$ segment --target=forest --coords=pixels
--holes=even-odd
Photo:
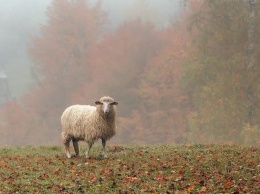
[[[8,101],[0,110],[0,134],[2,138],[0,145],[56,145],[61,143],[60,136],[61,131],[60,117],[65,108],[73,104],[89,104],[94,105],[95,101],[106,95],[113,97],[119,104],[117,108],[117,135],[110,141],[115,144],[234,144],[250,146],[260,146],[260,84],[260,52],[259,40],[260,30],[260,4],[253,1],[183,1],[185,8],[178,19],[172,20],[168,26],[160,28],[156,27],[153,23],[136,18],[123,22],[113,30],[108,30],[108,13],[103,10],[101,0],[92,7],[87,0],[53,0],[46,13],[48,19],[47,23],[41,26],[40,34],[32,37],[28,50],[36,72],[35,85],[25,94],[17,99]]]

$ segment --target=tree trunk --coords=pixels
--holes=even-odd
[[[253,88],[253,80],[251,80],[253,76],[252,76],[254,72],[255,66],[253,54],[255,45],[254,44],[254,39],[255,15],[255,6],[256,0],[248,0],[249,4],[249,15],[248,24],[249,22],[248,29],[248,57],[247,74],[248,80],[246,92],[247,98],[247,120],[248,124],[252,125],[254,123],[252,123],[254,111],[254,102],[255,100]]]

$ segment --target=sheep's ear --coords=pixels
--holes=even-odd
[[[96,101],[95,104],[98,105],[102,105],[103,103],[99,101]]]
[[[114,103],[110,103],[110,105],[118,105],[118,102],[112,102]]]

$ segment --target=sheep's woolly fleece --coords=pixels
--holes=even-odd
[[[61,118],[62,132],[62,139],[64,143],[72,139],[79,140],[83,140],[89,143],[93,143],[100,138],[105,140],[105,141],[109,139],[115,135],[115,107],[111,105],[111,109],[108,115],[105,115],[100,105],[96,106],[98,107],[87,105],[74,105],[67,108],[63,113]],[[110,97],[102,97],[99,102],[108,102],[112,103],[115,100]]]

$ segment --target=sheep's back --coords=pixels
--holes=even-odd
[[[96,111],[96,107],[88,105],[74,105],[69,107],[62,113],[61,119],[62,131],[75,137],[76,138],[85,138],[81,136],[84,136],[84,122],[83,121],[87,119]]]

